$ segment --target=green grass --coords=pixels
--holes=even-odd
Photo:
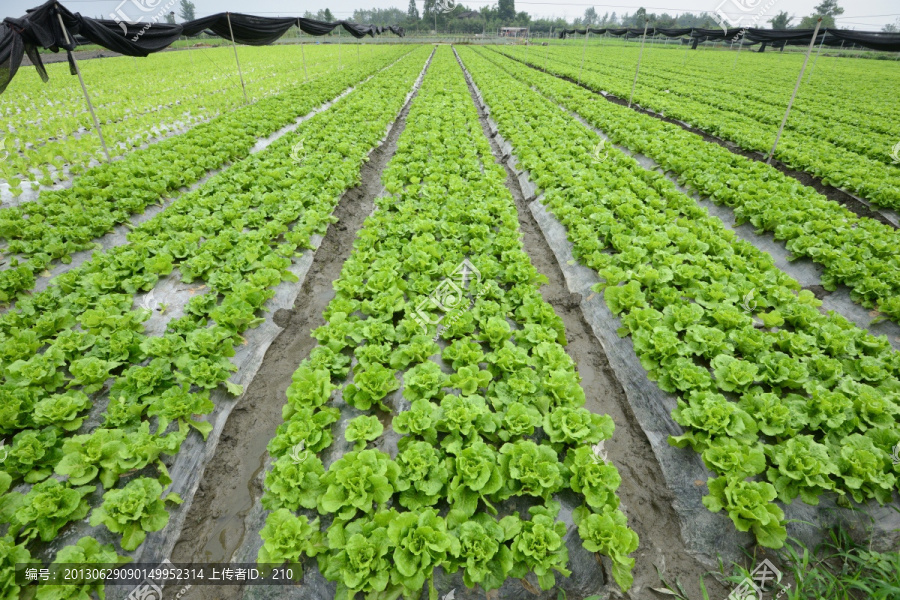
[[[782,571],[782,579],[772,589],[766,590],[765,598],[776,598],[780,600],[895,600],[900,598],[900,551],[879,552],[872,549],[870,542],[857,543],[845,529],[838,527],[825,531],[825,541],[811,549],[793,537],[777,554],[776,566]],[[686,593],[680,580],[668,581],[660,574],[661,588],[653,588],[660,596],[679,600],[711,600],[702,575],[699,583],[701,598],[692,598]],[[750,556],[751,570],[733,563],[731,574],[727,574],[725,565],[720,562],[719,573],[707,573],[724,582],[729,589],[735,588],[744,578],[748,577],[757,560]]]

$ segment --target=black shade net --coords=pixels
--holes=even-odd
[[[745,44],[762,44],[761,52],[768,46],[782,48],[786,45],[809,45],[815,29],[799,29],[777,30],[750,28],[708,29],[686,28],[647,28],[647,36],[681,37],[687,36],[691,37],[693,49],[705,41],[740,41]],[[900,51],[900,33],[870,32],[825,28],[820,30],[816,40],[816,44],[822,43],[826,46],[849,46],[853,44],[870,49],[889,52]],[[643,28],[588,28],[584,29],[567,29],[559,32],[560,40],[572,35],[586,35],[588,31],[593,34],[601,35],[606,34],[628,39],[642,36],[644,32]]]
[[[49,0],[45,4],[30,10],[21,18],[6,17],[0,24],[0,93],[4,92],[21,65],[23,56],[27,54],[42,80],[47,81],[48,75],[38,52],[39,47],[55,52],[66,50],[69,54],[69,64],[74,75],[74,60],[70,53],[77,45],[94,44],[127,56],[145,57],[169,46],[182,35],[195,36],[204,33],[228,39],[240,44],[258,46],[271,44],[295,26],[307,34],[316,36],[327,35],[339,26],[357,39],[389,32],[400,37],[404,36],[403,27],[362,25],[346,21],[328,22],[292,17],[273,18],[233,13],[221,13],[177,25],[159,22],[164,19],[164,10],[153,16],[132,21],[130,16],[122,13],[112,20],[92,19],[70,11],[54,0]],[[66,32],[61,28],[60,19],[65,26]]]

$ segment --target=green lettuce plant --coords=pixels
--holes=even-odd
[[[558,462],[557,453],[550,446],[537,444],[529,440],[520,440],[514,443],[505,443],[500,450],[499,461],[505,484],[499,495],[503,498],[515,495],[528,495],[540,497],[547,501],[564,485],[562,464]]]
[[[74,544],[65,546],[58,551],[54,560],[53,565],[79,565],[85,567],[85,573],[90,574],[90,565],[98,565],[98,568],[110,568],[115,565],[121,565],[130,562],[131,558],[119,556],[115,550],[112,544],[101,545],[96,539],[87,536],[81,538]],[[105,580],[89,576],[79,579],[76,585],[38,585],[36,596],[37,600],[65,600],[69,599],[82,600],[90,597],[95,593],[103,600],[105,596]]]
[[[335,600],[352,600],[359,593],[371,594],[383,593],[388,587],[392,570],[393,548],[388,536],[387,528],[396,513],[392,511],[379,511],[372,515],[352,520],[346,523],[337,519],[328,529],[327,538],[330,552],[322,552],[318,556],[320,570],[325,578],[331,581],[337,581]]]
[[[280,508],[267,516],[265,525],[260,533],[263,543],[258,553],[257,561],[264,565],[286,565],[294,570],[294,577],[299,581],[303,574],[302,561],[304,556],[313,557],[324,549],[323,537],[319,529],[318,518],[310,523],[306,516],[295,516],[287,508]]]
[[[395,416],[392,423],[392,427],[396,432],[410,435],[400,439],[401,446],[414,435],[434,444],[437,440],[437,431],[436,427],[441,417],[440,408],[425,398],[413,401],[410,408]]]
[[[503,485],[504,480],[502,472],[499,466],[499,457],[495,449],[480,441],[476,441],[460,449],[453,462],[453,476],[449,484],[447,497],[453,509],[466,516],[470,516],[476,513],[479,500],[483,500],[489,511],[495,514],[495,510],[486,498],[499,491]]]
[[[331,445],[333,441],[331,430],[331,425],[340,419],[340,410],[334,407],[323,407],[317,410],[310,408],[301,409],[293,414],[286,422],[279,425],[275,436],[269,443],[267,447],[269,454],[276,458],[303,442],[304,448],[315,454]]]
[[[449,471],[443,454],[431,444],[423,441],[415,441],[405,445],[404,449],[398,453],[396,461],[400,469],[400,473],[397,484],[397,489],[400,493],[399,504],[412,511],[425,506],[434,506],[442,497],[449,478]]]
[[[368,410],[374,405],[384,410],[388,409],[382,402],[382,399],[389,393],[401,387],[399,381],[395,378],[393,370],[375,362],[366,369],[355,372],[353,383],[344,388],[344,398],[350,405],[362,410]]]
[[[827,446],[817,443],[811,435],[800,435],[771,446],[766,446],[765,450],[773,466],[768,469],[767,474],[769,480],[775,487],[780,501],[789,504],[799,495],[804,502],[811,505],[818,505],[818,496],[827,491],[835,489],[834,477],[838,471],[837,467],[831,459]]]
[[[782,548],[787,536],[783,511],[771,502],[777,497],[777,490],[770,483],[750,481],[727,477],[719,477],[708,481],[709,494],[702,498],[703,504],[714,513],[725,509],[738,531],[751,531],[760,545],[775,549]]]
[[[326,487],[325,493],[319,499],[318,504],[320,512],[335,513],[337,518],[346,519],[352,518],[357,512],[370,513],[387,502],[396,490],[401,468],[387,455],[377,450],[350,451],[330,466],[322,481]]]
[[[438,597],[433,585],[433,575],[434,569],[447,563],[450,558],[459,554],[460,542],[448,532],[446,523],[432,507],[419,510],[394,514],[387,528],[388,538],[393,548],[393,568],[391,572],[391,584],[401,587],[403,596],[408,600],[418,598],[427,579],[429,585],[429,597],[434,598]]]
[[[637,550],[639,542],[637,534],[628,527],[625,515],[619,510],[610,508],[598,513],[581,508],[575,510],[573,517],[578,527],[578,531],[584,546],[589,552],[598,552],[610,558],[612,565],[613,578],[623,591],[627,591],[633,585],[633,576],[631,572],[635,563],[635,559],[627,556]]]
[[[519,530],[513,539],[511,549],[513,555],[514,565],[510,572],[510,577],[523,578],[530,571],[534,572],[542,590],[550,590],[555,583],[555,571],[567,578],[571,573],[566,567],[568,560],[568,550],[563,539],[566,532],[566,524],[555,520],[560,508],[559,503],[552,501],[543,506],[534,506],[529,509],[530,519],[521,521]]]
[[[382,435],[384,428],[377,416],[360,415],[349,422],[345,431],[345,439],[349,442],[356,442],[354,450],[359,451],[364,449],[367,443],[376,439]]]
[[[169,515],[165,508],[166,501],[181,505],[182,500],[178,494],[171,493],[162,498],[163,489],[159,480],[146,477],[141,477],[131,481],[122,488],[110,490],[104,493],[101,506],[93,510],[90,520],[92,526],[103,524],[112,532],[122,534],[121,546],[125,550],[134,550],[144,541],[147,532],[159,531],[165,527],[169,519]]]
[[[452,532],[459,541],[459,553],[449,558],[448,572],[453,573],[459,568],[463,568],[463,581],[468,588],[479,586],[487,592],[502,587],[514,565],[513,554],[507,543],[521,531],[521,521],[515,516],[507,516],[499,521],[483,513],[478,513],[468,520],[458,525]]]
[[[50,542],[56,537],[60,529],[70,522],[84,518],[90,510],[86,496],[95,490],[95,486],[68,487],[55,479],[48,479],[36,484],[25,495],[15,492],[10,492],[0,498],[0,521],[10,523],[9,534],[20,537],[26,541],[38,537],[45,542]]]
[[[616,492],[621,483],[621,478],[615,466],[604,461],[597,456],[590,447],[582,446],[567,452],[565,465],[569,472],[570,478],[569,484],[572,490],[583,495],[588,506],[598,511],[603,511],[609,509],[616,509],[619,505],[619,499]]]
[[[612,437],[615,426],[611,418],[607,415],[600,415],[592,413],[583,408],[568,407],[564,406],[545,413],[543,420],[543,428],[554,447],[560,449],[567,445],[594,444]]]
[[[302,443],[289,453],[283,455],[275,461],[266,476],[266,490],[261,500],[264,507],[269,510],[285,508],[295,511],[302,507],[309,509],[316,508],[319,498],[325,491],[323,481],[325,470],[320,459],[308,450],[301,450]]]

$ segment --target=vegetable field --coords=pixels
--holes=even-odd
[[[655,597],[665,577],[688,581],[691,594],[725,598],[733,587],[723,577],[703,579],[722,561],[783,557],[796,541],[814,545],[829,526],[858,527],[864,514],[874,547],[897,549],[900,472],[900,184],[897,62],[822,57],[803,85],[771,165],[765,162],[799,67],[796,56],[646,48],[632,108],[627,106],[638,50],[596,44],[536,46],[308,45],[240,48],[246,102],[231,48],[193,48],[136,59],[122,57],[80,61],[112,159],[107,161],[77,81],[56,63],[48,85],[24,70],[0,97],[0,481],[0,599],[131,598],[136,590],[175,598],[414,599]],[[128,586],[101,573],[166,564],[187,568],[204,564],[259,570],[267,585],[237,579],[227,586],[143,572]],[[66,582],[26,574],[88,566]]]

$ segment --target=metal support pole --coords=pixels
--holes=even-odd
[[[526,29],[525,40],[525,63],[528,64],[528,53],[529,39],[528,32]]]
[[[766,162],[770,165],[784,128],[788,119],[791,108],[798,91],[804,75],[805,70],[821,24],[823,18],[819,17],[811,40],[799,75],[796,84],[777,134],[771,151]]]
[[[682,66],[684,67],[686,63],[686,60],[688,55],[688,51],[691,45],[690,41],[692,38],[693,29],[691,29],[691,33],[689,39],[689,43],[685,45],[685,51],[683,59],[683,63]]]
[[[305,59],[305,52],[303,46],[302,39],[300,43],[301,49],[301,53],[303,65],[304,73],[304,81],[307,82],[308,78],[307,67]]]
[[[588,39],[590,32],[588,27],[586,25],[585,38],[585,42],[583,46],[583,52],[579,74],[578,81],[583,84],[582,75],[585,56]]]
[[[813,76],[815,67],[817,63],[818,58],[821,52],[827,33],[827,27],[824,33],[823,31],[823,38],[817,50],[817,53],[813,64],[810,68],[810,73],[806,83],[810,82]]]
[[[743,45],[743,29],[740,35],[740,41],[733,66],[733,70],[736,67],[740,51]]]
[[[644,43],[649,22],[649,20],[645,18],[645,26],[642,38],[638,61],[634,80],[628,105],[628,108],[631,108],[634,92],[635,90],[642,58]]]
[[[90,113],[108,163],[112,161],[98,120],[93,106],[87,91],[77,60],[71,51],[66,50],[74,66]],[[63,33],[65,37],[67,45],[71,45],[72,41],[65,26],[60,13],[56,12]]]
[[[230,12],[226,12],[229,28],[230,33],[233,45],[234,54],[238,70],[243,92],[245,103],[249,103],[246,91],[246,88],[242,74],[241,66],[240,65],[236,48],[236,44],[230,19]]]
[[[547,62],[550,44],[553,38],[553,27],[551,27],[550,35],[550,39],[548,40],[546,49],[545,50],[545,55],[544,66],[545,72],[547,67]]]
[[[185,40],[190,58],[193,67],[194,64],[193,57],[193,51],[187,36],[185,34]]]

